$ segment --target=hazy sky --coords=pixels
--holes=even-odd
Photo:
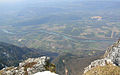
[[[47,2],[45,1],[50,2],[53,1],[51,2],[58,1],[75,1],[73,0],[0,0],[0,3],[12,3],[25,1],[42,1]],[[77,1],[120,1],[120,0],[74,0]]]
[[[8,3],[8,2],[10,3],[13,2],[11,3],[15,2],[19,2],[24,0],[0,0],[0,3]]]

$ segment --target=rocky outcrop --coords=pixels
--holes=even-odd
[[[35,58],[30,58],[18,64],[20,65],[17,67],[11,67],[5,68],[0,71],[1,74],[0,75],[32,75],[38,72],[40,72],[44,71],[49,70],[50,64],[49,63],[49,59],[51,58],[44,56],[43,57]],[[53,68],[54,70],[54,67]]]
[[[112,64],[114,66],[120,66],[120,40],[118,40],[118,41],[114,43],[111,47],[108,48],[108,51],[107,49],[104,55],[104,58],[102,59],[96,60],[92,62],[91,63],[87,68],[86,66],[84,73],[85,73],[95,67],[100,66],[104,66],[110,64]]]
[[[105,58],[110,59],[111,59],[112,62],[118,66],[120,66],[120,41],[118,41],[112,45],[106,52],[105,55],[106,53]]]
[[[102,59],[96,60],[92,62],[91,63],[87,68],[86,66],[84,73],[85,73],[93,68],[97,66],[104,66],[108,64],[113,64],[115,67],[115,65],[110,59],[104,58],[106,59]]]

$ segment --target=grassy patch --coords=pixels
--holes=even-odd
[[[85,73],[84,75],[120,75],[120,67],[116,66],[111,65],[113,64],[109,64],[105,66],[98,66]]]

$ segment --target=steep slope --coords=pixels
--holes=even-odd
[[[7,66],[16,65],[16,63],[17,63],[21,60],[23,59],[23,55],[24,55],[29,52],[31,52],[31,50],[27,49],[25,49],[18,47],[14,45],[9,44],[1,42],[0,43],[0,61],[1,67],[0,68]],[[7,62],[7,63],[6,64],[6,62]]]
[[[88,65],[93,61],[99,58],[100,58],[101,54],[102,55],[104,54],[100,52],[99,51],[96,55],[90,56],[84,54],[82,55],[76,55],[69,53],[62,54],[57,57],[53,62],[54,64],[55,62],[56,68],[56,73],[58,73],[60,75],[65,75],[65,70],[66,70],[68,75],[82,75],[84,71],[84,68]]]
[[[0,42],[0,69],[1,69],[7,66],[9,67],[10,66],[17,66],[19,62],[20,62],[30,57],[37,57],[46,56],[50,56],[51,58],[52,59],[59,54],[51,52],[40,50],[41,49],[38,50],[26,48],[22,48],[11,44]]]
[[[20,65],[17,67],[8,67],[1,70],[0,71],[0,75],[33,75],[33,74],[37,75],[39,74],[35,74],[39,72],[40,73],[44,71],[48,71],[55,72],[55,65],[50,63],[49,60],[51,59],[49,57],[43,56],[44,57],[34,58],[30,58],[18,64]],[[54,74],[49,72],[49,75],[53,75]]]
[[[113,60],[111,61],[118,66],[120,66],[120,40],[119,40],[111,46],[106,52],[104,56],[105,58]]]
[[[104,58],[103,59],[99,59],[92,62],[91,63],[88,67],[86,67],[83,75],[120,75],[120,66],[119,68],[120,64],[120,40],[118,40],[118,41],[114,43],[111,47],[108,48],[108,51],[107,49],[104,55]]]

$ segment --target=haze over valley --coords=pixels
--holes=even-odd
[[[50,52],[49,56],[53,57],[57,56],[59,56],[52,61],[53,62],[57,65],[57,73],[61,73],[61,75],[65,73],[63,69],[65,65],[66,64],[60,61],[62,60],[67,60],[68,62],[66,62],[68,65],[70,69],[68,70],[73,72],[69,73],[69,75],[73,75],[75,70],[78,74],[83,74],[83,68],[89,64],[92,61],[98,58],[104,53],[106,49],[116,41],[120,36],[120,14],[119,16],[120,10],[120,1],[118,0],[5,0],[1,0],[0,3],[0,42],[3,42],[15,45],[21,48],[29,48],[28,50],[30,49],[35,50],[35,54],[38,50],[38,53],[42,51],[45,55]],[[82,72],[77,71],[78,65],[73,67],[73,65],[71,69],[68,61],[73,61],[72,65],[79,61],[83,61],[84,60],[88,60],[89,62],[84,64],[84,67],[80,65],[79,66],[79,67],[83,67],[81,71]],[[31,57],[28,55],[23,55],[26,57]],[[86,58],[88,57],[92,57],[90,59]],[[78,59],[79,60],[74,60],[74,59]]]

